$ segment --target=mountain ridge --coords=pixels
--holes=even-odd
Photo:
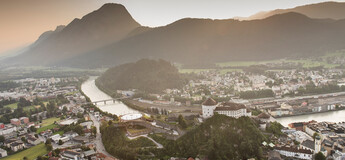
[[[11,59],[16,62],[23,64],[38,64],[53,66],[64,66],[84,68],[110,67],[146,58],[155,59],[163,59],[184,64],[212,63],[228,61],[251,60],[266,60],[320,55],[329,51],[345,49],[345,33],[345,20],[319,19],[311,18],[301,13],[293,12],[278,14],[262,19],[242,21],[231,19],[218,20],[194,18],[184,18],[164,26],[153,28],[142,26],[133,19],[124,6],[116,4],[106,4],[99,9],[86,15],[82,18],[74,20],[55,35],[49,37],[29,51]],[[38,59],[45,58],[45,63]]]

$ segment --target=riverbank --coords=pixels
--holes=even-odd
[[[345,110],[345,107],[342,107],[342,108],[334,110],[331,110],[319,112],[311,112],[298,114],[292,115],[275,116],[271,116],[277,119],[279,118],[292,117],[298,116],[309,115],[317,114],[321,113],[334,112]]]
[[[276,120],[284,126],[288,127],[288,124],[296,122],[306,122],[314,120],[320,122],[326,121],[327,122],[333,122],[337,123],[345,121],[344,116],[345,118],[345,110],[336,110],[338,111],[324,112],[320,112],[312,114],[308,114],[295,116],[291,116],[276,118]]]
[[[113,98],[98,88],[95,83],[95,79],[98,77],[89,77],[86,81],[82,83],[81,88],[82,94],[87,98],[89,102],[96,101],[101,101],[107,99],[111,99]],[[122,103],[115,102],[115,103],[93,105],[100,109],[102,111],[106,113],[106,112],[111,114],[119,116],[127,114],[136,113],[138,113],[138,111],[129,107],[126,105]]]

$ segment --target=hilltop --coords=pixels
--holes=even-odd
[[[145,59],[132,63],[125,64],[115,67],[109,69],[96,80],[96,85],[110,95],[118,90],[138,89],[138,90],[151,93],[159,93],[165,89],[172,88],[180,88],[184,86],[188,81],[186,77],[182,74],[178,72],[177,68],[176,68],[168,62],[163,60],[154,60]]]

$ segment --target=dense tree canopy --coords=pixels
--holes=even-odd
[[[155,93],[160,92],[168,88],[180,88],[188,82],[188,81],[184,74],[179,73],[177,68],[168,62],[163,60],[152,60],[144,59],[138,61],[135,63],[130,63],[122,65],[112,68],[108,69],[103,75],[99,77],[96,81],[97,86],[103,90],[111,95],[117,90],[138,89],[145,92]]]

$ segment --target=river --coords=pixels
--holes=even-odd
[[[108,95],[99,89],[95,84],[95,79],[98,77],[91,77],[81,85],[81,89],[91,100],[92,101],[98,101],[102,100],[111,99],[112,97]],[[139,112],[128,107],[122,103],[118,102],[113,103],[113,102],[108,101],[106,105],[102,102],[97,104],[97,108],[98,106],[102,111],[107,112],[114,114],[118,116],[128,114],[135,113],[139,113]]]
[[[341,110],[339,111],[335,111],[319,113],[306,115],[294,116],[288,117],[276,118],[277,121],[282,124],[282,125],[287,127],[289,123],[298,122],[305,122],[313,120],[320,122],[324,121],[331,122],[344,122],[345,120],[345,110]]]
[[[320,113],[307,115],[294,116],[290,117],[277,118],[276,120],[282,124],[284,126],[288,126],[289,123],[298,122],[305,122],[313,120],[315,120],[319,122],[323,121],[334,122],[341,122],[345,121],[345,110],[340,110],[342,111],[336,111]],[[98,88],[95,84],[95,79],[98,77],[90,77],[89,79],[82,84],[81,88],[84,93],[92,100],[90,101],[98,101],[107,99],[111,99],[111,97],[99,89]],[[107,102],[108,104],[105,105],[102,103],[97,104],[97,107],[106,112],[107,112],[118,115],[123,115],[133,113],[139,113],[139,112],[128,107],[122,103],[116,102],[117,103]]]

